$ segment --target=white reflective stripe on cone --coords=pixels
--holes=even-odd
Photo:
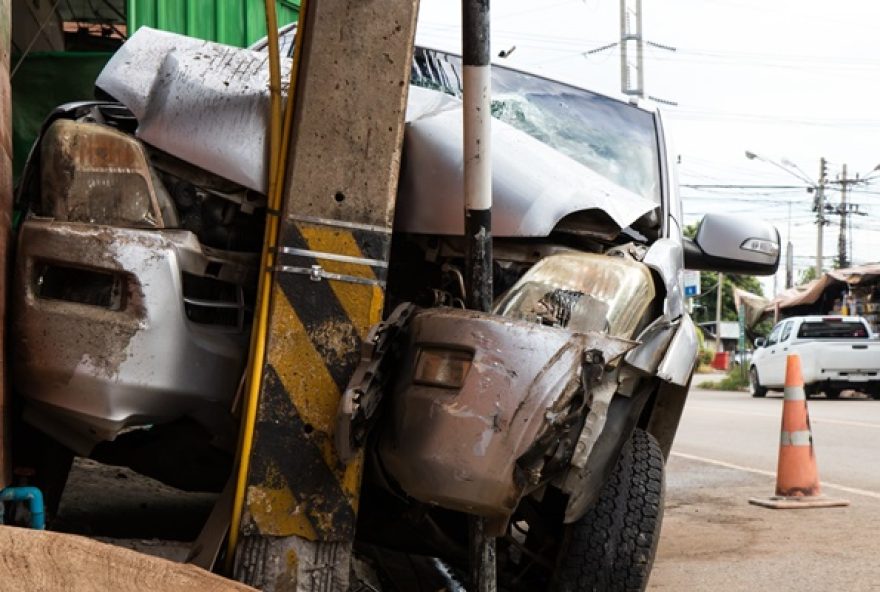
[[[784,446],[810,446],[812,443],[811,431],[807,430],[803,430],[799,431],[790,432],[782,431],[781,434],[781,444]]]
[[[805,392],[803,386],[786,386],[784,389],[784,400],[806,400]]]

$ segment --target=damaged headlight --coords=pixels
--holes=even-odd
[[[586,253],[567,253],[546,257],[531,268],[493,307],[496,314],[557,327],[563,327],[578,332],[599,331],[617,337],[630,338],[656,294],[648,267],[630,259]]]

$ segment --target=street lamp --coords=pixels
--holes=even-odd
[[[880,164],[878,164],[867,173],[861,179],[862,182],[867,182],[867,180],[872,178],[876,176],[877,175],[873,174],[880,170]]]
[[[787,159],[783,158],[781,164],[771,159],[762,156],[750,151],[746,150],[745,153],[746,158],[750,160],[759,160],[772,165],[780,169],[804,182],[810,187],[815,188],[816,186],[815,182],[794,163]]]
[[[750,160],[759,160],[772,165],[784,171],[788,174],[806,183],[808,191],[817,191],[817,197],[822,200],[821,184],[817,185],[812,179],[793,162],[785,158],[782,159],[782,164],[747,150],[745,152],[746,158]],[[791,240],[791,200],[788,203],[788,220],[786,254],[786,288],[791,288],[793,284],[793,246]],[[819,229],[819,236],[817,242],[817,262],[821,262],[822,238],[823,227],[820,222]],[[820,218],[822,214],[820,211]]]
[[[801,179],[806,181],[808,184],[812,184],[812,181],[807,173],[802,170],[797,164],[790,160],[786,158],[782,158],[781,163],[786,166],[796,170],[802,175]]]

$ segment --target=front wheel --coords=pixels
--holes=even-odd
[[[750,381],[749,380],[751,396],[757,398],[761,398],[765,397],[767,393],[767,389],[761,385],[758,375],[756,367],[752,366],[749,373]]]
[[[603,488],[595,505],[578,521],[568,526],[556,576],[556,591],[561,592],[641,592],[646,588],[656,551],[663,514],[664,486],[664,461],[658,442],[645,431],[637,429],[622,450],[613,474]]]

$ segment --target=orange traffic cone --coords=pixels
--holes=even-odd
[[[802,375],[800,357],[796,354],[790,354],[787,359],[784,401],[777,474],[776,495],[770,498],[753,498],[748,501],[756,505],[778,509],[829,507],[850,505],[848,500],[832,499],[821,495],[819,478]]]

